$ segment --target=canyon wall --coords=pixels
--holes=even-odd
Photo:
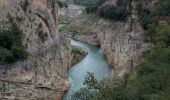
[[[69,86],[69,82],[67,78],[67,74],[70,63],[70,47],[68,41],[63,38],[63,36],[58,33],[57,8],[57,0],[0,0],[0,31],[10,30],[11,23],[15,23],[24,34],[24,38],[23,45],[29,55],[26,60],[20,61],[15,62],[17,63],[5,65],[0,65],[0,99],[15,100],[13,99],[20,100],[55,100],[55,99],[59,100],[63,94],[65,90],[67,90]]]
[[[145,42],[144,35],[145,30],[143,28],[141,25],[139,15],[138,8],[139,10],[139,4],[141,7],[141,9],[148,9],[151,11],[153,10],[157,1],[158,0],[146,0],[138,1],[132,0],[131,3],[130,8],[131,13],[127,20],[124,22],[111,22],[106,20],[104,21],[100,21],[92,27],[95,29],[94,33],[96,33],[100,44],[104,54],[105,54],[106,58],[107,59],[109,64],[112,65],[115,70],[117,75],[120,76],[121,76],[125,73],[129,73],[133,71],[138,64],[141,63],[143,57],[148,50],[152,47],[151,43],[147,42]]]
[[[131,32],[129,29],[126,29],[126,25],[129,26],[129,23],[126,24],[117,22],[118,23],[112,23],[105,21],[100,21],[96,26],[95,32],[97,33],[97,36],[99,40],[99,43],[104,54],[105,55],[109,65],[113,66],[117,75],[120,76],[121,76],[125,73],[129,73],[133,71],[134,67],[135,66],[140,63],[141,59],[144,54],[149,48],[149,44],[148,44],[144,42],[142,34],[143,34],[143,30],[139,24],[140,23],[136,23],[135,27],[134,25]]]
[[[91,27],[88,33],[87,33],[83,35],[78,35],[74,37],[76,39],[82,41],[87,42],[93,45],[98,44],[100,45],[103,52],[106,57],[108,64],[112,66],[115,70],[115,71],[118,76],[122,76],[126,73],[129,73],[133,71],[137,65],[141,62],[144,55],[151,47],[151,43],[145,42],[144,37],[144,32],[143,28],[140,23],[138,12],[138,8],[139,4],[141,5],[142,9],[147,7],[151,9],[154,7],[155,0],[150,1],[152,6],[148,6],[148,2],[147,0],[143,0],[139,2],[134,0],[132,0],[130,7],[131,14],[129,15],[127,20],[123,21],[117,21],[102,19],[103,18],[98,18],[97,22],[93,23],[90,27]],[[107,2],[113,2],[110,4],[115,5],[115,1],[117,0],[109,0],[102,5],[103,6],[108,4]]]

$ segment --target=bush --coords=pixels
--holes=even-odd
[[[13,57],[15,61],[18,60],[26,59],[27,55],[27,54],[24,50],[24,48],[20,46],[14,45],[12,48]]]
[[[0,64],[12,63],[13,61],[13,55],[11,51],[7,49],[0,47]]]
[[[157,43],[162,42],[167,45],[170,46],[170,25],[167,24],[169,23],[163,22],[161,23],[160,23],[158,27],[156,29],[156,35],[154,35],[154,38]]]
[[[118,7],[111,5],[107,5],[105,6],[100,8],[99,11],[99,16],[103,17],[107,19],[120,20],[121,21],[126,20],[129,14],[130,14],[126,9],[122,7]]]
[[[22,45],[23,38],[23,34],[22,33],[17,26],[17,25],[14,24],[13,26],[12,24],[11,31],[0,32],[0,64],[6,64],[13,63],[19,60],[26,59],[27,55],[27,53],[24,49]]]
[[[170,83],[169,85],[170,79],[169,77],[170,73],[170,61],[169,63],[170,57],[170,48],[167,48],[163,45],[156,45],[147,56],[145,60],[142,64],[138,66],[137,71],[137,75],[136,79],[131,82],[128,89],[129,89],[128,95],[131,91],[135,91],[133,93],[135,92],[135,94],[131,94],[130,97],[131,98],[136,97],[136,99],[131,99],[133,100],[140,99],[140,98],[145,100],[149,100],[154,97],[157,96],[161,98],[167,98],[164,100],[168,100],[168,97],[163,95],[167,93],[166,89],[170,87]]]
[[[98,93],[96,91],[91,89],[85,88],[81,88],[80,90],[73,95],[72,95],[70,100],[93,100],[93,97]]]
[[[12,34],[9,32],[4,32],[2,33],[1,31],[0,36],[0,46],[2,47],[10,50],[13,44],[14,39]]]
[[[106,5],[100,8],[99,11],[99,16],[103,17],[107,19],[110,19],[122,21],[126,20],[129,15],[130,15],[130,8],[131,0],[118,0],[116,3],[116,7],[115,5],[111,5],[110,3],[110,5]]]
[[[74,3],[80,5],[85,6],[86,7],[86,11],[87,13],[91,13],[96,11],[96,8],[97,10],[99,6],[104,2],[106,1],[104,0],[74,0]]]
[[[169,37],[169,31],[167,27],[165,31],[167,32],[161,32],[158,30],[157,29],[163,30],[161,29],[160,28],[159,21],[163,19],[159,19],[161,18],[165,19],[170,16],[170,1],[168,0],[158,0],[158,2],[154,10],[152,10],[152,11],[146,8],[142,8],[141,5],[138,5],[138,13],[140,17],[140,20],[141,24],[145,30],[147,30],[146,34],[145,34],[147,39],[148,38],[151,42],[156,43],[154,42],[158,42],[158,40],[163,41],[170,42],[168,41]],[[169,23],[169,20],[165,20],[168,22],[166,23]],[[164,27],[166,27],[165,25]],[[168,28],[168,25],[167,26]],[[164,39],[166,40],[163,40]]]
[[[58,0],[58,3],[60,7],[68,7],[69,0]]]

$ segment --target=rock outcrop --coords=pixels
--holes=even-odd
[[[71,63],[72,61],[71,66],[72,66],[76,64],[82,60],[87,54],[87,53],[80,48],[75,46],[70,47],[72,48],[72,49],[71,53],[72,57]]]
[[[58,32],[57,13],[57,0],[0,0],[0,23],[1,23],[0,27],[0,31],[8,30],[12,23],[15,23],[24,34],[24,38],[23,45],[26,50],[29,54],[26,60],[17,62],[13,64],[5,65],[0,65],[0,99],[3,100],[32,100],[56,100],[54,99],[60,100],[65,90],[67,90],[69,86],[69,82],[67,78],[67,74],[70,63],[70,47],[68,41],[63,38]],[[11,17],[14,20],[11,22]]]

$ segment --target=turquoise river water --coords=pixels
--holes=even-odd
[[[81,88],[85,86],[83,84],[86,74],[87,76],[87,72],[92,72],[97,80],[100,80],[104,78],[111,73],[112,70],[107,63],[107,62],[100,49],[96,46],[95,46],[85,43],[79,41],[71,40],[71,45],[73,45],[79,47],[83,50],[88,53],[85,58],[83,58],[80,62],[73,66],[72,67],[69,72],[69,78],[71,82],[71,86],[70,88],[63,98],[63,100],[68,100],[70,99],[72,94],[77,91]]]

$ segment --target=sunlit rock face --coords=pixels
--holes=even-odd
[[[58,18],[57,7],[57,0],[0,0],[0,31],[10,30],[11,23],[14,23],[15,23],[24,34],[23,46],[29,54],[26,60],[17,62],[13,64],[5,65],[0,65],[0,99],[4,99],[13,100],[15,99],[20,100],[31,100],[29,99],[37,100],[41,99],[42,100],[50,100],[61,99],[62,96],[65,90],[67,90],[69,86],[69,82],[67,78],[67,72],[70,65],[70,47],[68,41],[61,36],[58,32],[58,26],[57,22]],[[11,22],[11,17],[14,20]]]
[[[132,71],[136,65],[140,63],[141,60],[144,53],[145,52],[147,51],[150,45],[144,42],[142,34],[143,34],[143,31],[139,23],[138,24],[137,22],[132,31],[128,31],[126,28],[126,24],[125,26],[124,23],[118,23],[120,22],[114,23],[100,21],[96,27],[99,27],[95,31],[97,34],[101,48],[106,57],[108,62],[115,70],[117,75],[120,76],[125,75],[123,74],[128,73],[132,72]],[[103,30],[103,27],[108,28],[105,30]]]

